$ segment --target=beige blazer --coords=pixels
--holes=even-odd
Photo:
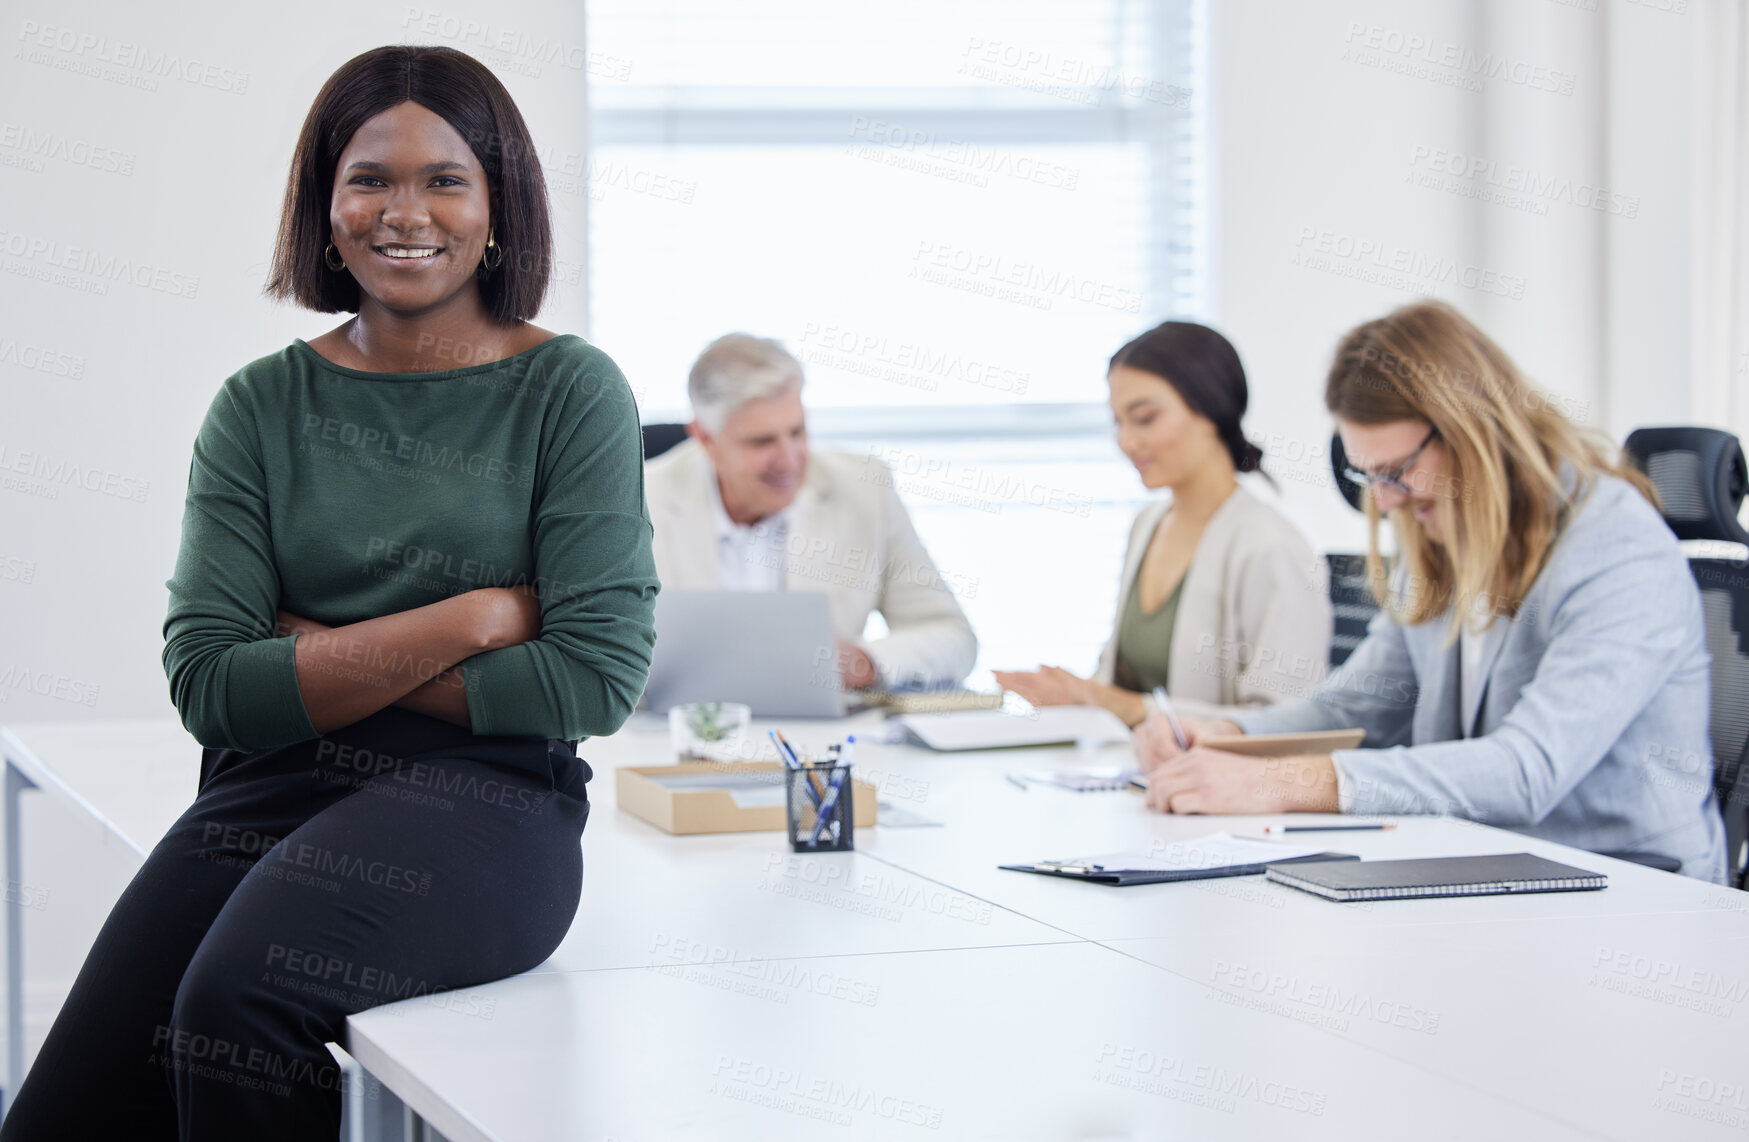
[[[1297,528],[1281,513],[1240,486],[1208,521],[1184,578],[1169,655],[1172,698],[1187,709],[1205,712],[1212,706],[1260,706],[1310,695],[1326,672],[1332,627],[1325,561],[1314,553]],[[1143,556],[1170,504],[1169,498],[1145,507],[1133,525],[1123,567],[1112,634],[1100,657],[1096,678],[1107,685],[1114,681],[1119,623]]]
[[[978,642],[956,598],[956,581],[943,579],[927,553],[893,487],[891,468],[874,456],[810,450],[805,478],[789,511],[785,550],[786,589],[828,593],[836,635],[864,647],[887,685],[953,684],[962,680],[975,664]],[[708,590],[721,589],[711,498],[714,475],[708,455],[691,439],[651,461],[646,468],[646,493],[653,527],[656,568],[664,590]],[[864,643],[862,638],[870,613],[879,610],[889,630],[888,636]]]

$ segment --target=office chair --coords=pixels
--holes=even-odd
[[[1333,630],[1328,665],[1333,669],[1343,664],[1366,636],[1368,625],[1379,609],[1367,581],[1364,554],[1331,552],[1325,555],[1328,574],[1328,592],[1334,616]],[[1347,460],[1339,435],[1333,434],[1330,451],[1332,471],[1337,489],[1353,509],[1361,510],[1364,491],[1343,475]]]
[[[1727,879],[1734,888],[1749,888],[1745,878],[1749,837],[1749,691],[1749,559],[1690,558],[1690,566],[1701,592],[1709,651],[1712,655],[1710,736],[1714,760],[1714,787],[1725,822],[1727,845]],[[1724,541],[1749,546],[1749,534],[1739,521],[1739,511],[1749,487],[1749,473],[1738,437],[1721,430],[1697,427],[1638,428],[1623,445],[1629,461],[1656,484],[1664,517],[1679,539]]]
[[[1366,578],[1366,558],[1363,554],[1331,552],[1325,554],[1328,573],[1328,594],[1331,601],[1334,621],[1328,666],[1334,668],[1343,664],[1365,638],[1370,621],[1379,609]]]
[[[1352,509],[1359,511],[1364,511],[1363,499],[1366,490],[1347,478],[1345,472],[1348,466],[1348,459],[1339,434],[1332,433],[1330,452],[1331,466],[1336,488]]]
[[[686,425],[674,423],[650,423],[642,426],[644,458],[646,462],[677,446],[687,438]]]

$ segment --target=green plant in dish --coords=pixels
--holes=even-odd
[[[704,742],[722,741],[734,729],[733,725],[725,724],[722,702],[706,702],[690,705],[685,712],[686,726],[695,739]]]

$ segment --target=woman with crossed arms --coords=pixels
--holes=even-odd
[[[379,1004],[497,980],[540,964],[565,936],[579,905],[589,766],[575,754],[578,739],[614,732],[632,711],[650,666],[655,578],[637,413],[620,370],[593,345],[531,325],[546,290],[553,246],[544,182],[523,118],[496,77],[475,59],[449,48],[384,47],[350,60],[326,82],[306,120],[293,158],[269,292],[319,312],[356,314],[332,331],[250,363],[221,386],[196,437],[163,651],[173,700],[203,752],[197,798],[150,855],[109,916],[0,1131],[0,1140],[334,1140],[341,1125],[340,1073],[325,1043],[343,1038],[346,1016]]]
[[[1307,699],[1216,720],[1183,719],[1192,748],[1180,751],[1162,715],[1152,711],[1136,735],[1136,753],[1149,773],[1149,805],[1181,813],[1325,812],[1453,815],[1589,850],[1659,854],[1680,861],[1682,874],[1716,882],[1724,879],[1723,827],[1710,784],[1660,780],[1659,759],[1709,756],[1709,658],[1698,587],[1643,475],[1623,467],[1615,450],[1571,424],[1482,332],[1449,306],[1430,301],[1408,306],[1350,331],[1336,350],[1325,393],[1373,528],[1368,566],[1383,609],[1350,659]],[[1363,748],[1266,762],[1195,745],[1205,734],[1326,731],[1363,727]],[[1402,555],[1388,578],[1379,554],[1378,523],[1388,515]]]

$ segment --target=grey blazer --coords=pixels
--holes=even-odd
[[[1459,709],[1459,645],[1444,646],[1451,615],[1407,628],[1381,613],[1352,657],[1307,700],[1235,715],[1246,733],[1363,727],[1365,748],[1333,753],[1343,813],[1453,815],[1594,851],[1651,851],[1681,860],[1683,874],[1720,883],[1724,877],[1724,829],[1711,786],[1709,658],[1699,593],[1678,543],[1653,507],[1627,482],[1604,475],[1575,510],[1516,617],[1486,642],[1471,702]]]

